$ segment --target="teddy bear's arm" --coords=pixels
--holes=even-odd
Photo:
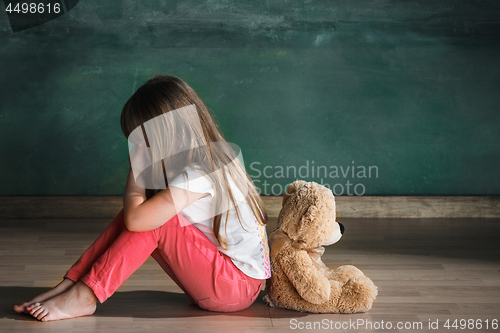
[[[307,301],[314,304],[321,304],[325,302],[329,299],[331,287],[327,278],[317,269],[314,266],[311,259],[306,251],[290,248],[289,249],[285,249],[277,259],[281,267],[301,297]]]

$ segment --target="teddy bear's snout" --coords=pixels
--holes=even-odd
[[[345,228],[342,223],[338,222],[337,223],[339,224],[340,228],[340,233],[343,234],[345,229]]]

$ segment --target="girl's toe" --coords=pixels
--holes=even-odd
[[[33,313],[34,318],[35,317],[38,317],[39,314],[42,313],[43,309],[42,307],[38,307]]]
[[[46,314],[46,311],[44,309],[37,315],[37,319],[41,320]]]
[[[26,307],[26,303],[19,305],[14,305],[14,310],[19,313],[23,312],[24,310],[25,312]]]

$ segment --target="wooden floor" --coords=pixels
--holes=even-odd
[[[327,248],[323,260],[329,267],[352,263],[365,272],[380,289],[372,310],[365,314],[345,315],[314,315],[266,307],[262,300],[263,292],[251,307],[241,312],[226,314],[208,312],[193,306],[151,257],[108,301],[98,307],[94,316],[45,323],[39,322],[26,315],[13,312],[12,305],[29,299],[58,283],[68,268],[91,243],[111,220],[88,219],[0,220],[0,331],[5,332],[211,332],[241,332],[336,331],[357,332],[375,330],[379,332],[413,332],[500,331],[491,329],[491,321],[500,319],[500,219],[340,219],[347,228],[342,241]],[[442,326],[449,318],[451,326],[455,320],[468,319],[482,320],[482,329],[463,330],[452,328],[448,330]],[[276,219],[272,218],[268,226],[268,233],[276,228]],[[429,322],[437,321],[439,330],[429,330]],[[397,329],[398,321],[410,329]],[[389,321],[393,329],[383,329]],[[349,322],[360,323],[359,327],[351,326]],[[316,324],[316,329],[305,329],[310,325]],[[344,330],[335,328],[344,325]]]

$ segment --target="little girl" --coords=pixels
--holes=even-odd
[[[123,198],[124,207],[105,230],[66,273],[62,282],[51,290],[21,305],[13,306],[17,312],[25,312],[44,322],[94,314],[98,300],[101,304],[114,293],[127,278],[143,264],[150,255],[154,258],[193,303],[206,310],[224,312],[240,311],[251,305],[257,297],[265,279],[270,277],[267,238],[265,230],[266,213],[255,186],[245,169],[219,131],[206,105],[192,88],[176,76],[160,75],[151,78],[131,96],[121,112],[121,128],[130,143],[130,169]]]

